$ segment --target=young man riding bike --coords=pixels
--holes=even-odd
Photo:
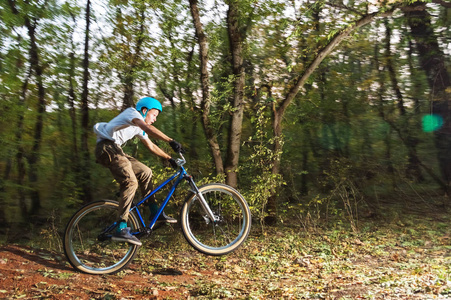
[[[149,137],[155,138],[169,143],[173,150],[178,153],[182,151],[182,145],[166,135],[152,125],[156,120],[157,116],[162,112],[162,104],[157,100],[150,97],[144,97],[138,101],[135,108],[131,107],[126,109],[108,123],[102,122],[94,125],[94,131],[97,136],[97,142],[95,151],[96,161],[110,170],[114,178],[120,185],[120,198],[118,212],[118,227],[111,240],[126,242],[141,246],[141,242],[134,236],[130,234],[130,228],[127,227],[127,222],[131,205],[136,191],[139,185],[143,197],[152,191],[152,173],[151,169],[134,158],[124,153],[122,147],[127,141],[137,136],[148,150],[158,156],[168,161],[172,167],[177,168],[177,165],[174,159],[151,141]],[[158,207],[154,199],[149,199],[149,205],[151,213],[151,217],[157,213]],[[167,216],[163,212],[157,221],[172,223],[178,222],[176,220]]]

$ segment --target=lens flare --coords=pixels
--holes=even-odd
[[[423,116],[422,123],[423,131],[426,132],[432,132],[437,130],[441,128],[443,124],[443,119],[442,117],[437,115],[431,114],[432,115],[427,115]]]

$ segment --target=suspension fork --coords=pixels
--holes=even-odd
[[[202,207],[210,220],[213,222],[219,221],[219,217],[214,215],[214,214],[207,202],[200,191],[199,190],[193,179],[191,175],[186,175],[185,178],[188,182],[190,186],[192,191],[197,197]]]

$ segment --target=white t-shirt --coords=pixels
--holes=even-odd
[[[139,127],[135,125],[132,121],[134,119],[139,119],[144,120],[143,116],[134,108],[130,107],[122,112],[108,123],[104,122],[99,123],[95,124],[93,128],[94,132],[97,136],[97,142],[107,139],[108,140],[114,141],[117,145],[121,146],[131,139],[136,136],[142,139],[148,139],[147,134]]]

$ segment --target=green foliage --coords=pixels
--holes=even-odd
[[[268,198],[279,197],[278,218],[285,222],[292,217],[300,220],[304,227],[317,229],[330,220],[348,225],[356,232],[361,226],[362,210],[378,211],[380,201],[396,192],[409,193],[413,200],[435,191],[437,185],[422,168],[416,179],[406,175],[412,161],[411,150],[405,142],[410,140],[421,163],[438,175],[433,125],[423,132],[421,120],[428,120],[431,113],[430,90],[404,18],[391,19],[386,23],[394,31],[391,54],[406,110],[405,116],[400,114],[388,72],[384,32],[379,21],[360,29],[343,42],[317,69],[309,78],[283,116],[283,151],[274,153],[274,113],[293,87],[297,77],[335,35],[366,13],[382,8],[366,1],[348,1],[346,5],[340,2],[314,1],[309,4],[287,1],[240,1],[240,26],[249,26],[243,47],[243,58],[246,75],[242,145],[239,169],[239,189],[251,205],[253,216],[261,221],[266,217]],[[0,32],[0,145],[0,210],[5,212],[5,220],[11,224],[29,219],[20,206],[31,207],[30,192],[37,189],[42,199],[40,214],[33,222],[46,224],[40,229],[54,248],[54,228],[47,223],[59,224],[60,220],[49,219],[49,214],[65,219],[84,202],[80,183],[84,175],[77,171],[80,161],[80,107],[83,43],[80,37],[84,15],[83,8],[74,2],[17,2],[20,14],[13,14],[8,1],[2,1]],[[181,142],[187,150],[188,168],[200,184],[214,181],[225,182],[224,174],[215,175],[209,147],[202,126],[200,102],[199,61],[190,12],[185,2],[175,0],[162,3],[158,1],[111,1],[106,8],[93,11],[90,40],[89,127],[97,122],[110,120],[120,112],[127,87],[133,91],[132,102],[144,95],[153,95],[163,102],[164,110],[155,125],[169,136]],[[234,95],[230,48],[225,20],[227,3],[199,3],[209,44],[210,91],[212,98],[210,119],[224,159],[227,148],[229,120],[234,109],[230,101]],[[36,19],[36,41],[42,63],[47,108],[44,121],[37,187],[30,185],[28,156],[32,153],[37,112],[38,89],[34,73],[30,71],[30,41],[25,25],[25,17]],[[95,197],[114,198],[118,188],[107,170],[94,162],[92,151],[90,157],[91,188]],[[449,12],[439,5],[428,5],[433,19],[432,25],[440,46],[444,48],[451,32]],[[169,173],[163,163],[132,142],[125,149],[154,170],[155,182],[159,182]],[[183,193],[177,196],[173,211],[178,212],[177,206],[186,197]],[[69,100],[71,83],[75,95],[73,112]],[[89,133],[89,149],[95,149],[95,135]],[[279,175],[272,172],[276,161],[281,163]],[[158,142],[159,147],[172,154],[166,143]],[[446,62],[450,54],[445,51]]]
[[[250,148],[250,155],[243,167],[244,170],[240,172],[250,178],[249,187],[244,191],[244,195],[250,207],[253,216],[262,222],[267,215],[267,203],[269,198],[274,195],[282,184],[282,177],[278,174],[273,174],[274,162],[280,158],[281,153],[274,153],[274,147],[275,139],[269,136],[268,126],[269,120],[265,113],[266,107],[262,106],[256,108],[256,112],[255,117],[252,122],[254,133],[245,144]]]

